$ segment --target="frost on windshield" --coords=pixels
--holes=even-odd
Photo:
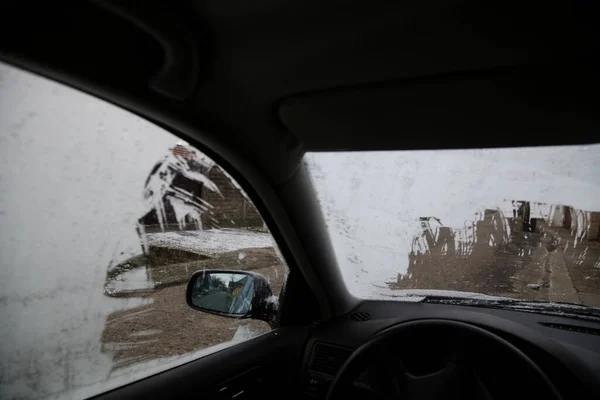
[[[480,150],[335,153],[316,153],[307,155],[306,161],[321,204],[344,280],[353,294],[366,298],[422,299],[426,294],[486,298],[490,296],[545,301],[559,301],[600,307],[600,145],[589,146]]]
[[[2,344],[0,348],[0,398],[86,398],[170,368],[271,330],[266,322],[229,319],[192,310],[185,302],[185,287],[190,274],[201,269],[228,269],[249,270],[267,277],[274,295],[279,295],[288,272],[258,211],[236,181],[216,163],[188,144],[138,117],[92,97],[0,63],[0,307]]]

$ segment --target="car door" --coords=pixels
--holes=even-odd
[[[296,372],[300,367],[301,354],[307,339],[307,332],[305,328],[291,327],[278,330],[223,350],[178,367],[95,397],[101,399],[144,398],[182,398],[196,396],[209,399],[278,398],[299,398],[300,387]]]
[[[253,201],[225,168],[188,143],[134,115],[91,96],[5,64],[0,64],[0,137],[2,141],[0,178],[2,194],[0,220],[2,319],[0,393],[2,398],[152,398],[190,395],[210,399],[294,396],[300,383],[298,374],[311,320],[319,318],[309,289],[296,268],[289,269]],[[194,310],[186,304],[186,283],[195,270],[212,269],[248,272],[266,282],[268,295],[278,304],[267,323],[264,317],[252,315],[221,316]]]

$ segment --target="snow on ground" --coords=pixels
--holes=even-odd
[[[562,204],[585,210],[600,210],[600,145],[582,146],[481,150],[312,153],[305,157],[320,201],[345,282],[355,296],[370,298],[389,295],[385,282],[395,281],[398,274],[407,271],[409,247],[412,237],[420,231],[419,217],[437,216],[446,227],[459,228],[479,217],[484,210],[500,208],[506,213],[510,207],[508,200],[522,200],[552,204]]]
[[[245,248],[260,248],[273,246],[272,236],[267,233],[257,232],[239,229],[212,229],[201,231],[188,231],[162,232],[147,234],[148,244],[156,246],[162,246],[197,252],[201,254],[215,254],[233,251]]]

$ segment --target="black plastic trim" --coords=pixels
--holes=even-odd
[[[245,372],[260,368],[263,375],[267,377],[285,380],[274,384],[286,385],[293,382],[299,359],[309,334],[309,330],[305,328],[282,328],[253,339],[232,346],[197,359],[177,367],[159,373],[99,395],[93,398],[107,400],[113,399],[186,398],[193,394],[201,394],[205,397],[211,398],[209,394],[216,392],[222,383],[230,381],[234,377],[238,377]]]
[[[540,326],[541,325],[551,328],[569,331],[573,332],[582,333],[600,336],[600,328],[596,328],[588,327],[577,325],[566,324],[547,322],[540,322]]]
[[[198,52],[194,36],[182,23],[180,19],[170,14],[164,4],[151,1],[144,2],[113,0],[95,0],[94,2],[138,27],[157,41],[162,48],[164,57],[162,65],[155,75],[149,80],[149,85],[154,91],[174,100],[182,101],[190,97],[194,92],[198,83],[199,69]]]

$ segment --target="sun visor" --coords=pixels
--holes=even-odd
[[[280,104],[279,116],[288,129],[302,141],[307,151],[420,149],[441,149],[532,146],[594,143],[600,140],[599,88],[597,75],[588,70],[569,68],[538,69],[529,67],[525,69],[502,69],[477,73],[465,73],[381,83],[301,95],[289,98]]]

